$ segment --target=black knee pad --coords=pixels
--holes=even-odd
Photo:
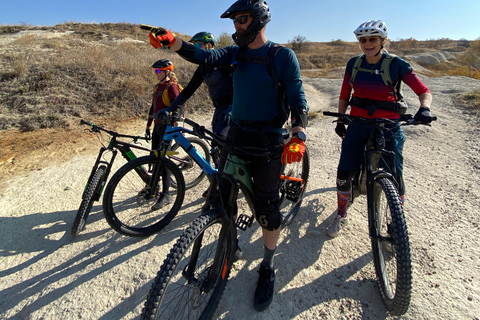
[[[259,203],[255,204],[255,212],[256,210],[255,219],[258,221],[262,228],[271,231],[275,230],[279,228],[282,222],[282,218],[281,214],[279,210],[279,200],[275,201],[271,201],[267,203]]]

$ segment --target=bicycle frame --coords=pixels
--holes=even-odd
[[[103,146],[100,149],[86,184],[82,197],[83,198],[87,189],[88,185],[100,164],[106,164],[106,169],[104,177],[102,180],[102,185],[98,193],[93,200],[98,201],[100,197],[111,170],[114,161],[119,151],[127,161],[129,161],[137,158],[131,148],[147,151],[152,151],[146,148],[129,143],[117,140],[118,137],[122,137],[131,138],[135,140],[139,139],[140,137],[119,134],[115,132],[107,130],[82,120],[81,123],[86,124],[91,126],[93,132],[97,132],[104,131],[113,136],[112,137],[107,147]],[[106,151],[111,151],[112,154],[109,160],[103,159],[103,156]],[[138,170],[138,172],[144,179],[147,179],[147,174],[145,170]]]
[[[366,190],[368,214],[369,235],[371,239],[379,239],[379,234],[378,230],[375,226],[374,207],[374,203],[373,199],[374,195],[374,184],[376,179],[381,178],[386,178],[391,180],[398,190],[398,184],[395,178],[396,174],[395,165],[395,156],[394,152],[385,150],[384,145],[378,145],[375,147],[370,139],[366,147],[364,164],[366,176],[366,183],[365,190]],[[391,172],[377,167],[381,159],[388,162],[386,167],[391,169]],[[380,133],[383,138],[383,132],[377,127],[372,135],[377,134],[376,137]]]
[[[379,178],[386,178],[392,181],[395,187],[398,189],[398,183],[396,179],[395,153],[385,149],[385,134],[384,136],[385,122],[377,122],[373,121],[371,125],[375,127],[370,136],[365,146],[363,166],[358,171],[353,180],[350,200],[352,204],[356,196],[366,194],[367,198],[369,233],[370,239],[378,239],[379,235],[378,231],[375,227],[374,219],[374,205],[373,201],[375,180]],[[324,112],[324,115],[335,116],[343,116],[348,117],[347,123],[351,123],[352,119],[360,119],[362,118],[338,114],[339,113]],[[379,168],[380,160],[382,160],[386,168]],[[369,121],[367,118],[362,121]],[[393,123],[395,120],[389,120]]]
[[[212,176],[212,186],[217,186],[210,189],[217,190],[219,178],[229,180],[231,187],[228,202],[226,207],[219,202],[215,201],[215,197],[222,198],[219,189],[217,194],[210,193],[205,204],[202,208],[202,213],[213,206],[222,217],[222,225],[219,237],[219,243],[227,243],[229,232],[236,223],[234,220],[234,206],[240,189],[243,193],[250,208],[254,214],[253,197],[253,186],[251,178],[246,166],[246,162],[234,155],[229,155],[223,172],[215,172]],[[213,288],[219,274],[224,277],[229,264],[233,263],[230,258],[226,259],[222,259],[223,249],[220,245],[216,250],[208,281],[204,283],[200,283],[202,292],[207,292]],[[201,241],[197,241],[192,250],[192,257],[182,274],[190,283],[197,281],[193,276],[194,271],[197,263]]]
[[[207,174],[210,176],[217,171],[195,148],[190,142],[183,134],[183,132],[187,132],[192,133],[192,131],[182,127],[173,127],[167,124],[165,131],[163,135],[163,141],[165,141],[166,145],[169,146],[172,140],[175,140],[194,160],[203,170]]]

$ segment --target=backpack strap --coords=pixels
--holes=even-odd
[[[266,66],[268,72],[273,79],[275,88],[278,88],[277,105],[277,115],[271,122],[272,127],[281,127],[288,117],[290,110],[286,97],[286,89],[279,77],[275,69],[275,59],[279,51],[285,46],[275,43],[268,50],[267,56],[261,56],[247,55],[243,54],[246,49],[246,47],[237,48],[233,56],[231,64],[232,67],[237,67],[239,61],[247,63],[262,64]]]
[[[281,45],[276,43],[269,49],[269,51],[267,55],[267,66],[268,70],[274,81],[276,89],[277,88],[281,88],[282,84],[278,77],[277,73],[275,69],[274,60],[277,54],[280,50],[284,48],[285,47]]]
[[[350,83],[353,84],[356,76],[359,70],[360,66],[362,62],[362,57],[363,59],[364,54],[361,54],[356,57],[356,58],[353,65],[352,72],[350,80]]]
[[[402,85],[402,81],[399,81],[396,88],[394,88],[391,77],[390,68],[391,62],[398,56],[388,53],[387,52],[382,61],[381,66],[381,70],[369,69],[361,67],[362,61],[364,54],[357,56],[355,61],[353,65],[352,72],[350,80],[350,83],[353,84],[356,76],[359,71],[363,72],[367,72],[373,74],[380,74],[385,85],[393,89],[393,93],[397,95],[398,100],[404,99],[401,92]]]
[[[402,85],[403,81],[398,81],[398,83],[396,87],[394,87],[392,81],[390,71],[390,66],[392,62],[397,56],[392,54],[387,53],[383,61],[382,60],[381,69],[384,71],[381,75],[383,80],[385,84],[391,88],[392,88],[393,93],[397,96],[397,100],[401,100],[403,99],[402,90]]]

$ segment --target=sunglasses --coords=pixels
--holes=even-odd
[[[238,18],[234,18],[232,19],[234,24],[237,23],[241,24],[242,25],[246,23],[247,22],[249,17],[252,17],[252,15],[244,15],[240,16]]]
[[[366,38],[368,37],[363,37],[359,39],[360,43],[365,43],[369,42],[374,43],[380,40],[379,39],[378,37],[374,37]]]
[[[155,73],[158,74],[159,74],[164,70],[156,69],[155,69]]]
[[[202,48],[202,46],[206,45],[202,42],[195,42],[193,43],[195,47]]]

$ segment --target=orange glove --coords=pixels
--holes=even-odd
[[[305,151],[305,145],[303,141],[295,137],[292,137],[290,141],[284,146],[284,150],[282,156],[282,163],[285,164],[289,164],[293,162],[300,162],[302,159],[303,155]]]
[[[155,49],[162,47],[164,45],[170,47],[176,42],[176,38],[174,34],[163,28],[159,27],[155,29],[155,32],[152,31],[149,33],[150,43]]]

